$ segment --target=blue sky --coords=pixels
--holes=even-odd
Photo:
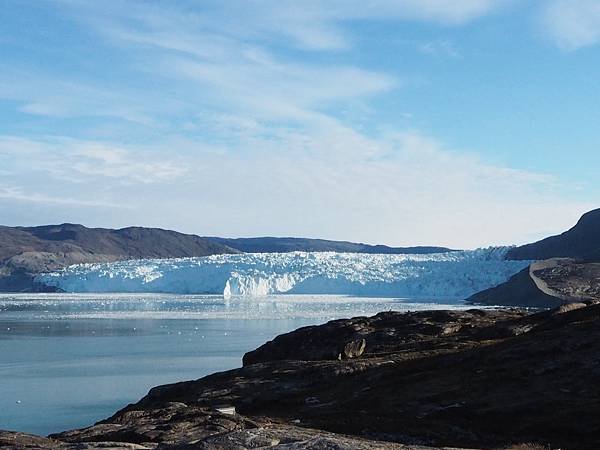
[[[8,226],[78,221],[90,226],[158,226],[197,234],[230,236],[295,235],[403,245],[434,244],[468,248],[495,244],[522,243],[568,228],[584,211],[597,207],[600,191],[600,2],[593,0],[302,0],[199,0],[163,1],[3,0],[0,17],[0,221]]]

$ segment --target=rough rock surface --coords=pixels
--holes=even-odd
[[[71,443],[19,433],[0,431],[0,450],[6,450],[112,450],[237,450],[250,449],[295,450],[305,449],[314,450],[466,450],[469,449],[436,448],[418,445],[405,445],[392,442],[378,441],[305,428],[293,425],[278,424],[259,425],[255,423],[253,427],[223,432],[213,430],[208,436],[200,440],[182,439],[180,443],[162,443],[148,442],[137,444],[122,442],[94,441]]]
[[[471,311],[427,311],[406,313],[388,312],[380,313],[373,317],[361,317],[350,319],[333,320],[324,325],[304,327],[289,333],[280,335],[253,351],[246,353],[243,358],[243,366],[271,361],[284,360],[301,360],[305,361],[336,360],[347,342],[365,339],[366,347],[362,357],[373,357],[409,351],[439,351],[456,345],[469,347],[478,343],[480,333],[489,334],[492,338],[512,336],[513,331],[506,328],[513,325],[507,319],[518,319],[527,314],[523,311],[517,310],[493,311],[469,310]],[[472,335],[472,339],[467,338]]]
[[[372,317],[333,321],[321,326],[303,328],[277,338],[245,356],[243,368],[217,373],[201,379],[153,388],[145,398],[92,427],[51,435],[52,441],[24,435],[0,434],[0,448],[64,449],[87,448],[230,449],[253,448],[278,448],[348,449],[352,448],[415,449],[430,447],[497,448],[528,442],[555,448],[585,450],[600,449],[600,305],[588,302],[534,314],[518,310],[431,311],[406,314],[387,312]],[[365,352],[356,359],[336,360],[335,354],[345,342],[366,341]],[[235,407],[236,414],[223,414],[216,410],[225,406]]]
[[[506,254],[506,259],[539,261],[526,270],[515,275],[508,281],[490,289],[485,290],[470,297],[468,301],[475,304],[533,307],[555,307],[561,304],[593,299],[600,300],[600,208],[583,215],[575,226],[562,234],[544,239],[540,241],[511,249]]]
[[[366,346],[366,341],[363,337],[363,339],[359,339],[348,342],[344,347],[343,351],[338,357],[338,359],[351,359],[360,357],[364,353]]]
[[[87,443],[83,442],[77,443],[67,443],[52,439],[17,432],[3,431],[0,430],[0,450],[52,450],[50,449],[62,450],[147,450],[156,448],[158,446],[152,443],[148,446],[122,442],[93,442]]]
[[[582,263],[569,258],[565,259],[552,259],[532,264],[530,268],[530,275],[540,290],[545,293],[561,300],[567,303],[590,300],[600,300],[600,263]]]
[[[467,300],[474,304],[534,307],[554,307],[564,304],[586,301],[600,301],[600,263],[583,262],[569,258],[554,258],[531,264],[529,268],[519,273],[506,282],[500,285],[476,294]]]

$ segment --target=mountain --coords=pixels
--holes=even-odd
[[[524,260],[542,260],[559,257],[566,257],[580,259],[591,260],[600,262],[600,208],[584,214],[575,226],[569,230],[557,236],[553,236],[545,239],[538,242],[514,248],[509,251],[507,255],[507,259]]]
[[[315,252],[363,253],[374,254],[428,254],[448,252],[453,250],[443,247],[428,246],[406,247],[391,247],[383,245],[373,245],[343,241],[335,241],[319,239],[284,237],[234,238],[207,237],[213,242],[233,248],[246,253],[282,253],[298,251]]]
[[[44,286],[33,284],[33,278],[37,273],[56,270],[76,263],[106,262],[129,259],[152,258],[191,257],[228,253],[239,253],[239,251],[201,237],[166,230],[151,228],[132,227],[115,230],[99,228],[89,228],[75,224],[63,224],[34,227],[12,227],[0,226],[0,291],[45,290]]]
[[[50,225],[34,227],[14,227],[0,226],[0,292],[31,291],[46,291],[50,287],[34,283],[35,274],[58,270],[72,264],[106,262],[131,259],[195,257],[246,252],[263,253],[298,251],[368,253],[434,253],[450,251],[442,247],[418,247],[402,248],[315,239],[269,237],[232,239],[191,235],[155,228],[131,227],[120,229],[88,228],[82,225],[66,223],[59,225]]]
[[[506,255],[507,259],[537,261],[528,268],[514,276],[504,283],[476,294],[466,301],[477,304],[536,307],[553,307],[561,304],[600,299],[600,208],[583,215],[574,227],[559,235],[550,237],[534,243],[511,249]]]

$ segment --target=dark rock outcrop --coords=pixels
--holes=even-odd
[[[513,335],[511,331],[503,328],[497,320],[516,319],[526,314],[518,310],[511,310],[500,312],[473,310],[460,312],[450,311],[431,311],[406,313],[388,312],[380,313],[373,317],[361,317],[350,319],[333,320],[324,325],[304,327],[292,332],[280,335],[253,351],[246,353],[243,358],[243,366],[270,361],[289,360],[315,361],[339,359],[338,356],[347,343],[365,339],[366,346],[362,357],[372,357],[400,352],[409,349],[423,351],[435,349],[439,342],[453,342],[453,345],[471,345],[472,341],[464,338],[473,333],[477,334],[484,330],[495,333],[492,337],[497,337],[498,332],[504,337]]]
[[[562,304],[562,301],[541,291],[530,276],[530,269],[526,268],[509,279],[508,281],[497,286],[480,292],[467,299],[467,302],[474,304],[487,305],[495,306],[496,305],[541,308],[556,307]]]
[[[403,314],[388,312],[369,317],[340,320],[283,335],[244,357],[244,368],[219,373],[197,380],[153,388],[146,397],[94,426],[50,436],[58,447],[49,447],[41,440],[36,448],[99,448],[121,442],[124,448],[193,449],[288,448],[338,449],[363,448],[422,449],[426,447],[499,448],[526,442],[564,449],[590,450],[600,448],[600,389],[600,305],[588,302],[534,314],[518,310],[435,311]],[[358,359],[338,360],[322,348],[337,349],[344,343],[365,340],[365,352]],[[235,408],[237,414],[222,414],[223,404]]]

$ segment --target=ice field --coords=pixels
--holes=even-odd
[[[223,255],[195,258],[153,260],[137,260],[99,264],[82,264],[69,267],[61,271],[40,276],[37,280],[59,288],[65,292],[100,292],[202,294],[218,294],[226,297],[257,297],[272,294],[319,294],[426,299],[463,299],[475,293],[503,282],[528,265],[529,261],[511,261],[504,259],[507,248],[484,249],[424,255],[380,255],[349,253],[309,253],[305,252]]]

